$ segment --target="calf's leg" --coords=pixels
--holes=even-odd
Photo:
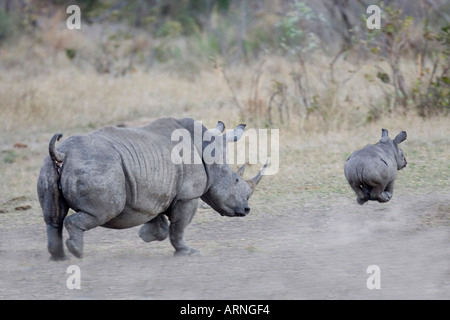
[[[387,199],[388,197],[389,201],[391,199],[393,195],[394,181],[393,181],[388,184],[383,192],[383,193]]]
[[[360,185],[354,183],[350,183],[351,188],[353,189],[357,196],[357,200],[356,198],[358,204],[362,205],[369,200],[369,196],[368,193],[363,190]]]
[[[374,200],[378,200],[378,202],[388,202],[390,199],[389,195],[385,192],[384,193],[385,186],[377,186],[373,188],[370,194],[370,198]]]

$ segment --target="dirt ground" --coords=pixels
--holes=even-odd
[[[67,261],[51,262],[47,247],[46,230],[36,193],[36,182],[42,160],[46,155],[50,132],[32,136],[26,133],[6,139],[0,149],[14,151],[16,158],[7,163],[8,153],[2,152],[0,195],[0,299],[321,299],[450,299],[450,243],[449,128],[446,121],[425,123],[405,124],[411,139],[404,143],[409,165],[398,174],[393,198],[387,203],[369,202],[362,206],[356,204],[356,197],[345,180],[342,167],[351,150],[364,142],[378,138],[380,125],[371,126],[362,138],[352,132],[323,136],[303,137],[301,143],[283,138],[284,144],[280,150],[282,161],[278,174],[264,177],[250,201],[251,213],[245,217],[223,217],[210,209],[200,209],[186,230],[186,240],[190,246],[200,251],[199,256],[175,257],[169,241],[145,243],[138,236],[139,227],[122,230],[114,230],[98,227],[85,233],[84,259],[76,259],[66,249]],[[66,271],[71,264],[79,266],[81,273],[81,289],[68,289],[66,283],[71,274]],[[366,271],[372,265],[379,266],[381,289],[368,289],[367,280],[372,274]],[[251,177],[260,168],[256,165],[247,168],[246,176]],[[17,141],[27,143],[27,148],[10,148]]]
[[[0,278],[0,299],[450,299],[450,193],[396,194],[388,204],[372,202],[359,206],[350,190],[347,196],[337,195],[318,196],[300,204],[286,204],[275,213],[257,209],[245,218],[225,218],[209,209],[200,209],[186,232],[186,239],[191,246],[202,251],[199,256],[175,257],[169,241],[145,243],[137,235],[138,228],[122,230],[112,230],[99,227],[85,233],[85,256],[82,260],[72,257],[66,248],[67,260],[60,262],[50,261],[46,248],[46,231],[38,204],[32,202],[32,210],[0,213],[0,254],[1,261]],[[67,289],[66,282],[70,275],[67,271],[69,265],[79,265],[81,273],[81,289]],[[370,264],[380,267],[380,289],[367,289],[367,279],[372,275],[366,272]]]

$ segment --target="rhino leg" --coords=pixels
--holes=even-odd
[[[76,214],[70,215],[64,220],[64,224],[69,234],[70,238],[66,242],[67,247],[72,254],[81,259],[83,252],[83,238],[84,232],[97,226],[102,225],[94,215],[82,211],[78,211]]]
[[[169,233],[169,225],[164,213],[162,213],[152,220],[144,224],[139,230],[139,235],[142,240],[146,242],[149,242],[157,240],[160,241],[166,239]]]
[[[50,253],[53,260],[64,260],[65,258],[62,234],[63,232],[63,222],[67,214],[69,209],[59,188],[59,177],[52,161],[48,157],[44,162],[38,179],[37,190],[40,203],[42,208],[44,220],[47,226],[48,252]]]
[[[361,186],[356,184],[350,184],[350,185],[356,194],[357,196],[357,203],[361,205],[362,205],[369,200],[369,195],[366,189],[361,188]]]
[[[386,187],[383,193],[390,199],[391,197],[392,199],[394,186],[394,181],[393,181],[389,183]]]
[[[53,225],[49,223],[47,223],[47,230],[48,246],[48,250],[51,255],[51,259],[56,261],[65,259],[64,249],[63,247],[62,230],[63,232],[62,224],[60,225]]]
[[[378,186],[373,188],[370,194],[371,200],[378,200],[378,202],[387,202],[390,200],[390,196],[389,193],[384,191],[384,187],[380,187]]]
[[[197,210],[198,206],[198,199],[191,199],[193,200],[181,201],[177,201],[172,207],[169,214],[170,225],[169,230],[169,235],[170,241],[172,245],[175,249],[175,255],[188,255],[198,253],[198,251],[187,246],[184,237],[184,231],[186,227],[191,221]]]

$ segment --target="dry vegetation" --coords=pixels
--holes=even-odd
[[[121,24],[116,25],[83,23],[82,30],[70,31],[65,27],[65,13],[57,9],[54,14],[41,17],[39,29],[33,33],[17,33],[0,47],[0,147],[1,151],[0,170],[2,181],[0,188],[0,205],[15,197],[25,196],[37,207],[34,188],[41,161],[46,154],[46,145],[53,132],[63,132],[65,136],[88,132],[105,125],[115,125],[127,122],[140,123],[164,116],[193,117],[212,127],[220,118],[229,128],[244,120],[252,128],[280,128],[280,170],[278,174],[265,180],[259,194],[261,208],[273,201],[296,203],[305,197],[336,193],[351,193],[343,178],[342,166],[347,156],[357,147],[376,142],[383,126],[394,134],[402,129],[408,131],[408,140],[404,147],[410,165],[399,177],[399,190],[404,187],[408,192],[448,188],[450,135],[446,109],[423,117],[416,108],[418,100],[411,97],[405,105],[398,101],[394,85],[384,78],[392,72],[389,59],[383,57],[374,41],[371,51],[360,56],[361,46],[331,54],[320,50],[291,54],[275,50],[262,51],[252,59],[230,60],[232,55],[206,55],[200,51],[207,45],[208,33],[201,33],[197,38],[190,36],[154,37],[138,29],[130,29]],[[420,81],[429,85],[436,75],[446,75],[445,64],[449,57],[442,53],[435,71],[433,55],[420,59],[411,49],[400,52],[398,67],[408,88],[415,88]],[[167,48],[176,48],[175,53],[163,61],[147,63],[146,50],[172,52]],[[421,35],[421,26],[416,26],[403,35],[411,43]],[[254,25],[267,28],[267,21],[278,27],[280,20],[271,15]],[[16,142],[26,144],[27,148],[14,148]],[[220,16],[214,16],[212,21],[220,25]]]

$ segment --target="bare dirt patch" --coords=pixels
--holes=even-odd
[[[266,211],[256,210],[245,218],[224,218],[208,209],[200,209],[187,231],[187,239],[191,246],[202,251],[200,256],[173,257],[169,241],[145,243],[137,236],[138,227],[120,231],[100,228],[85,233],[85,257],[81,260],[71,256],[67,251],[68,260],[61,262],[50,261],[46,248],[46,231],[38,210],[0,214],[0,254],[2,265],[0,272],[0,299],[450,299],[450,231],[448,227],[450,216],[448,209],[450,194],[431,193],[418,195],[398,194],[387,205],[371,202],[363,206],[357,205],[353,196],[330,195],[330,199],[317,199],[299,205],[282,207],[276,216]],[[66,285],[68,265],[77,264],[81,269],[81,290],[69,290]],[[368,265],[378,265],[381,270],[381,290],[369,290],[365,284],[369,276],[366,272]]]

